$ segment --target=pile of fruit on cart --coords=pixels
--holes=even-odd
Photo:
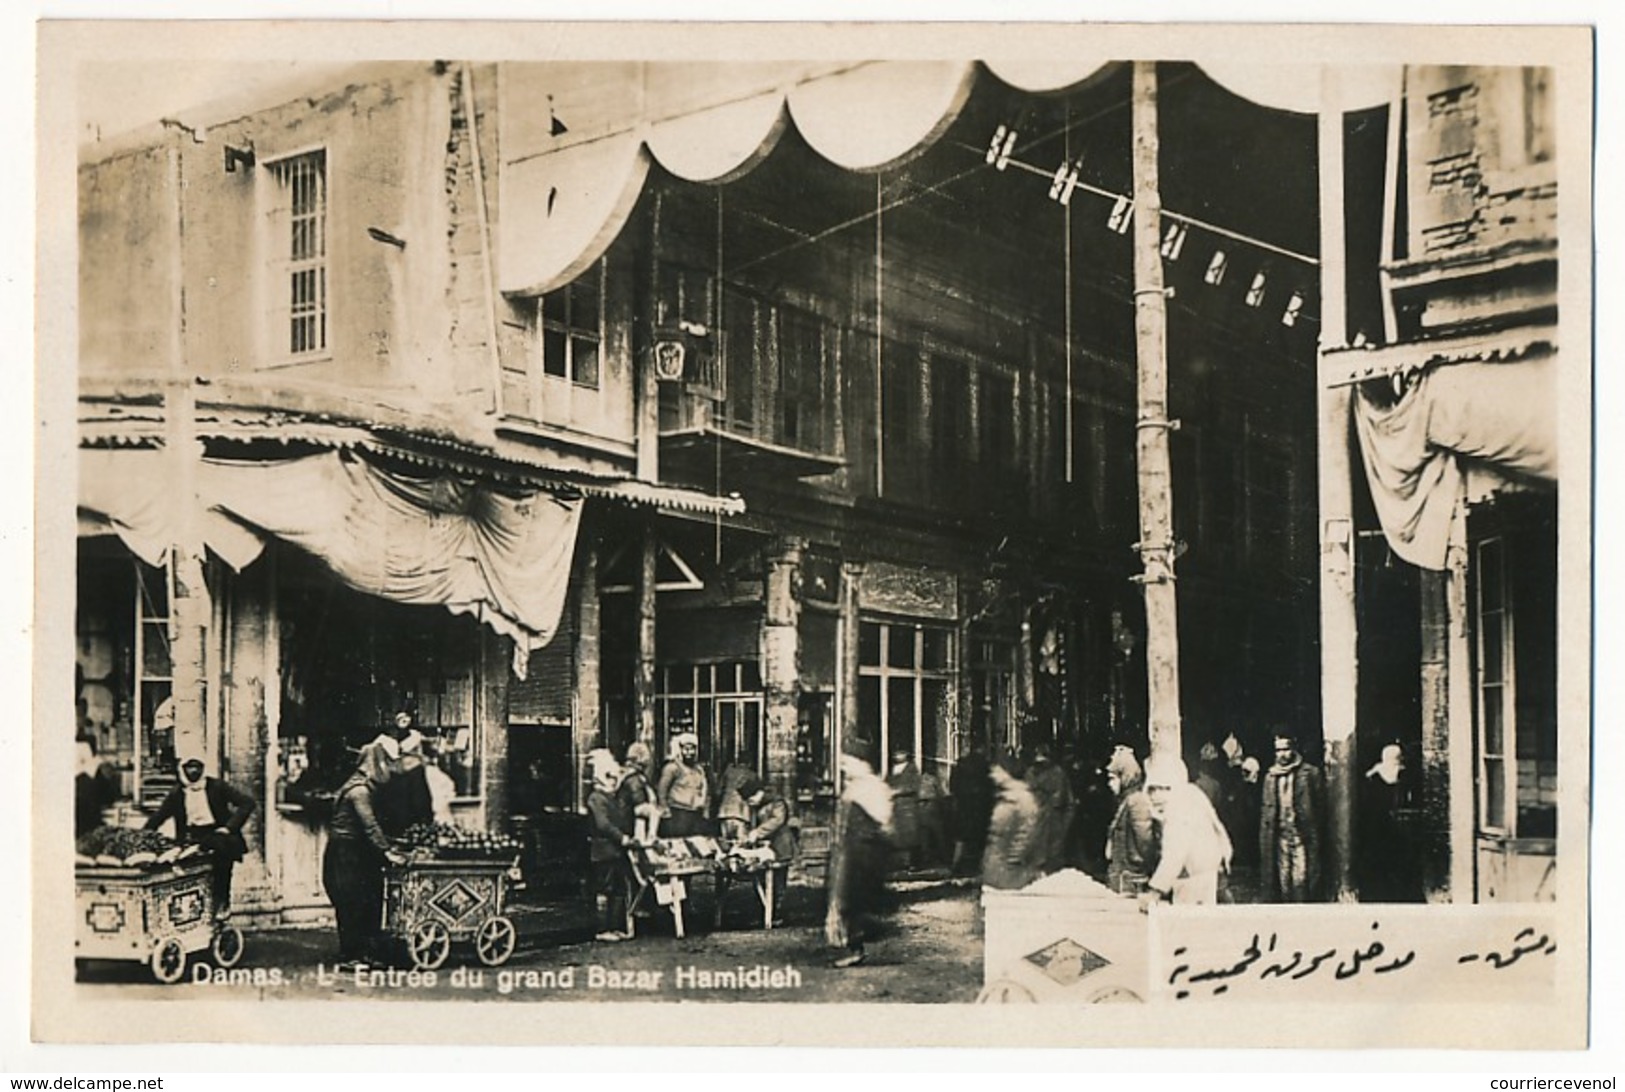
[[[155,868],[167,866],[204,854],[205,850],[197,845],[181,845],[158,832],[109,826],[104,826],[88,832],[77,841],[75,863],[79,867]]]
[[[518,840],[506,834],[471,830],[448,823],[419,823],[406,828],[398,842],[413,856],[421,858],[486,860],[512,858],[519,854],[522,846]]]

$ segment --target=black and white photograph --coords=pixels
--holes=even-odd
[[[44,1042],[531,1042],[1572,1048],[1587,1044],[1591,786],[1592,38],[1587,28],[929,26],[910,36],[823,25],[399,24],[337,38],[315,23],[41,25],[42,174],[62,187],[41,226],[39,491],[34,720],[33,1033]]]

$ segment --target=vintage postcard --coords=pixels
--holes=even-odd
[[[1587,1044],[1589,967],[1592,44],[1590,29],[1278,26],[203,23],[41,23],[33,1035],[42,1042],[445,1043],[1577,1048]]]

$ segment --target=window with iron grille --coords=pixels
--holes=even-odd
[[[278,356],[301,357],[326,353],[328,348],[327,233],[327,195],[325,151],[317,150],[274,162],[268,166],[278,195],[272,211],[276,258],[281,266],[273,306],[272,349]]]

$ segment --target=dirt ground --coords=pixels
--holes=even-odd
[[[893,907],[877,922],[862,966],[834,969],[823,936],[824,893],[820,888],[792,887],[787,894],[784,927],[763,930],[759,904],[749,889],[735,889],[725,901],[722,928],[712,930],[713,894],[705,885],[691,895],[688,936],[676,938],[670,916],[662,911],[640,921],[638,938],[616,943],[595,941],[589,908],[579,903],[510,908],[520,933],[513,957],[501,968],[482,967],[469,952],[454,949],[450,960],[432,976],[380,969],[358,974],[334,974],[331,930],[290,929],[249,932],[244,961],[227,976],[195,959],[183,983],[159,987],[141,964],[86,962],[78,979],[86,988],[116,990],[116,996],[197,997],[200,992],[221,1000],[329,997],[364,1000],[599,1001],[973,1003],[982,983],[982,944],[976,929],[977,888],[968,885],[926,880],[893,885]]]

